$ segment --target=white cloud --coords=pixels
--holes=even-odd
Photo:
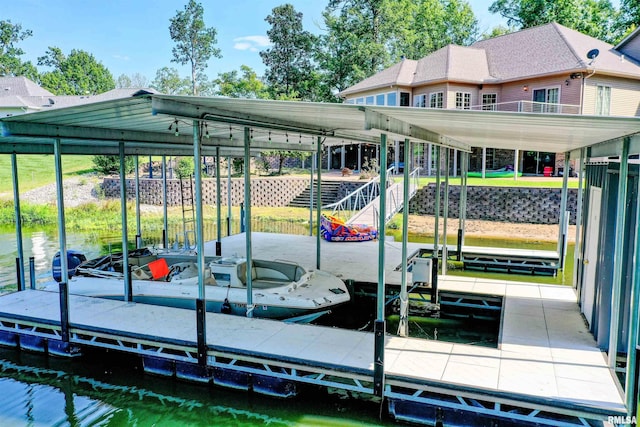
[[[269,38],[266,36],[256,35],[251,36],[247,36],[239,37],[234,39],[234,49],[241,50],[247,50],[252,52],[256,52],[260,50],[271,45]]]
[[[112,56],[114,57],[112,58],[124,61],[129,61],[130,59],[130,57],[126,55],[120,55],[116,54]]]

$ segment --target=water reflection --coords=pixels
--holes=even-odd
[[[282,426],[308,426],[321,424],[329,426],[360,425],[391,425],[390,422],[376,420],[376,405],[332,397],[310,390],[309,393],[317,394],[314,399],[296,400],[295,404],[283,404],[282,400],[254,396],[249,393],[172,381],[142,374],[132,359],[114,355],[93,354],[75,361],[58,360],[0,349],[0,425],[7,426],[27,425],[32,426],[123,426],[128,425],[253,426],[257,425]]]

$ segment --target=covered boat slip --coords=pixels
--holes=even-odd
[[[493,415],[558,426],[558,418],[545,421],[534,409],[543,413],[591,419],[600,419],[625,413],[624,404],[602,354],[587,331],[575,304],[575,294],[571,288],[510,282],[491,283],[476,279],[447,279],[441,285],[448,289],[502,293],[505,297],[503,328],[499,349],[495,349],[438,341],[390,336],[385,337],[385,397],[392,399],[418,403],[422,399],[434,399],[430,392],[461,399],[453,407],[463,408],[465,399],[473,398],[492,403],[483,409]],[[271,367],[259,373],[275,380],[284,372],[291,372],[286,379],[327,386],[320,376],[297,377],[290,369],[323,374],[332,386],[372,394],[374,333],[207,313],[207,365],[219,368],[217,360],[232,357],[266,364]],[[70,295],[70,344],[108,348],[146,356],[196,363],[197,336],[193,311]],[[59,297],[56,293],[28,290],[0,296],[0,329],[3,345],[20,335],[14,342],[34,346],[26,337],[49,339],[49,349],[59,337]],[[509,414],[500,408],[500,404],[520,410]],[[352,379],[341,385],[335,377]],[[447,405],[444,399],[437,406]],[[235,368],[242,372],[242,364]],[[406,388],[414,391],[407,395]]]
[[[612,374],[616,368],[618,341],[611,338],[607,364],[582,322],[573,289],[475,280],[441,279],[441,288],[505,295],[502,347],[496,350],[385,336],[385,285],[394,281],[406,288],[406,262],[409,246],[406,241],[392,245],[382,232],[365,259],[354,257],[353,253],[336,253],[334,246],[315,237],[315,248],[297,252],[295,262],[312,256],[310,267],[327,269],[333,262],[350,273],[361,266],[368,282],[377,283],[377,315],[374,334],[321,328],[315,331],[298,329],[310,334],[312,340],[289,333],[294,330],[276,323],[252,336],[263,348],[249,359],[266,357],[272,349],[279,365],[293,363],[295,367],[283,373],[268,366],[260,374],[267,377],[282,377],[363,392],[389,398],[391,412],[401,419],[421,421],[416,411],[424,414],[443,408],[549,425],[577,425],[551,417],[547,413],[603,419],[608,415],[637,413],[636,359],[639,282],[636,264],[630,281],[631,309],[627,318],[611,317],[610,337],[619,337],[621,330],[629,329],[624,399],[620,397]],[[143,94],[135,97],[0,119],[0,152],[12,155],[14,185],[17,189],[16,154],[50,153],[55,155],[61,252],[66,253],[61,161],[61,154],[113,154],[121,157],[121,176],[126,155],[242,156],[248,165],[251,155],[262,150],[300,150],[314,153],[317,166],[321,164],[323,148],[349,140],[380,144],[380,163],[387,164],[387,138],[413,143],[428,143],[449,149],[469,151],[471,146],[512,149],[565,152],[565,162],[603,156],[620,156],[620,175],[626,175],[629,154],[640,153],[640,121],[636,118],[605,117],[447,110],[188,97]],[[216,345],[216,322],[220,315],[175,311],[111,301],[100,317],[104,330],[87,335],[68,333],[67,315],[72,329],[91,320],[76,316],[83,311],[77,297],[61,298],[52,293],[47,313],[28,301],[44,293],[24,291],[0,297],[3,312],[14,320],[2,324],[16,335],[42,337],[48,326],[52,343],[91,345],[142,353],[165,357],[164,330],[156,330],[155,324],[167,325],[172,320],[147,322],[133,314],[139,310],[164,310],[172,316],[185,316],[177,331],[183,338],[167,345],[175,350],[168,358],[202,367],[211,361],[212,345]],[[620,196],[612,258],[607,259],[612,275],[611,301],[597,301],[596,305],[611,305],[614,314],[620,305],[625,249],[625,217],[640,214],[640,210],[628,210]],[[195,217],[199,267],[204,264],[201,170],[195,167]],[[244,352],[242,329],[250,335],[260,320],[228,317],[225,322],[233,322],[234,344],[223,352]],[[249,261],[253,258],[250,179],[245,173],[246,231],[242,255]],[[350,382],[324,381],[324,375],[298,376],[298,364],[350,378]],[[285,360],[277,345],[286,350],[290,339],[301,359]],[[13,193],[16,206],[18,253],[22,257],[18,190]],[[577,268],[575,285],[579,292],[590,276]],[[564,177],[560,224],[565,224],[567,181]],[[123,207],[123,243],[128,242],[127,213]],[[233,367],[252,376],[257,368],[254,364]],[[197,303],[203,305],[203,268],[199,268],[200,293]],[[219,233],[214,253],[228,251]],[[380,218],[385,219],[386,204],[384,191],[380,199]],[[626,194],[626,180],[622,178],[616,192]],[[337,367],[318,362],[323,358],[343,364]],[[121,201],[126,200],[126,186],[121,179]],[[324,333],[334,341],[323,348]],[[321,168],[316,168],[318,188],[321,182]],[[381,167],[381,182],[386,182],[386,169]],[[66,272],[66,258],[61,256],[63,276]],[[316,226],[321,222],[318,208],[314,222]],[[130,310],[131,316],[120,315],[121,310]],[[314,194],[320,206],[320,189]],[[275,253],[287,253],[278,245]],[[576,266],[583,261],[578,252]],[[13,307],[16,298],[23,302]]]

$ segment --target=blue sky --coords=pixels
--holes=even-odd
[[[187,1],[149,0],[15,0],[3,2],[1,19],[9,20],[33,31],[33,36],[19,44],[27,54],[22,57],[36,63],[38,56],[43,56],[48,46],[58,46],[66,55],[73,49],[81,49],[91,53],[110,70],[115,79],[122,74],[142,73],[151,81],[157,70],[165,66],[176,67],[184,77],[188,75],[188,69],[170,62],[173,43],[170,38],[168,28],[170,18],[183,8]],[[245,64],[262,74],[264,67],[258,52],[266,48],[266,32],[269,26],[264,19],[273,8],[288,1],[264,0],[240,0],[222,1],[200,0],[205,10],[205,24],[218,30],[218,46],[222,52],[222,59],[211,59],[207,71],[210,78],[215,78],[219,73],[234,70]],[[328,1],[324,0],[289,0],[297,10],[304,14],[304,28],[317,34],[322,31],[322,12]],[[483,31],[503,22],[501,17],[488,13],[489,0],[470,0],[471,5]]]

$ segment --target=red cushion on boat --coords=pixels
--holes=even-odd
[[[165,258],[160,258],[156,260],[149,263],[148,266],[154,280],[164,277],[169,273],[169,269]]]

